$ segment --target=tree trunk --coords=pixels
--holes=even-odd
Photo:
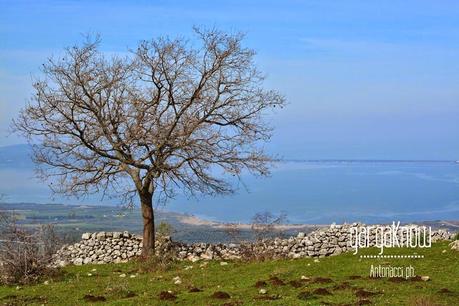
[[[155,247],[155,234],[154,217],[154,213],[152,203],[152,194],[148,192],[140,192],[139,194],[140,196],[141,208],[143,220],[143,242],[142,255],[145,256],[154,255]]]

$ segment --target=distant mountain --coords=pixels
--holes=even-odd
[[[0,147],[0,168],[3,169],[12,169],[12,168],[16,169],[33,168],[34,166],[33,162],[31,158],[32,154],[32,149],[30,145],[24,144],[15,145],[7,146]]]

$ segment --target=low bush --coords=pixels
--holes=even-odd
[[[44,277],[55,276],[58,271],[50,266],[52,262],[52,257],[59,246],[59,242],[52,225],[43,225],[37,228],[29,230],[21,227],[17,223],[14,215],[2,213],[0,215],[0,231],[1,235],[0,246],[0,283],[5,284],[28,284],[36,282]]]

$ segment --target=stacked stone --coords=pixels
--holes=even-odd
[[[56,255],[57,260],[57,264],[62,266],[70,263],[71,264],[79,265],[92,263],[94,264],[115,263],[126,262],[130,259],[141,254],[142,242],[142,238],[126,231],[124,232],[110,232],[84,233],[81,241],[72,245],[66,246],[59,250]]]
[[[230,260],[244,258],[249,252],[256,255],[267,254],[273,258],[294,258],[334,256],[351,250],[356,241],[351,241],[350,231],[351,227],[365,226],[364,224],[354,223],[339,225],[333,224],[329,227],[319,229],[308,234],[300,233],[295,237],[268,239],[252,243],[236,244],[219,244],[199,243],[189,244],[173,242],[169,237],[159,237],[156,242],[156,250],[158,254],[170,254],[178,260],[188,260],[194,262],[200,260]],[[78,265],[92,263],[99,264],[125,262],[141,254],[142,238],[127,232],[101,232],[97,233],[85,233],[82,237],[82,241],[65,247],[58,251],[55,258],[58,265],[74,264]],[[449,240],[455,235],[443,230],[432,231],[432,241]],[[376,241],[376,225],[368,235],[369,246],[374,246]],[[399,242],[403,243],[404,239]]]
[[[455,233],[452,233],[445,230],[439,229],[441,230],[433,231],[432,234],[432,242],[440,241],[445,240],[453,240]]]

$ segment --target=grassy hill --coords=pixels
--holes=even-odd
[[[377,305],[459,305],[459,253],[449,249],[447,242],[436,243],[429,249],[386,249],[385,255],[424,255],[424,258],[412,259],[391,259],[360,258],[360,255],[377,254],[377,249],[362,250],[358,255],[348,254],[333,257],[321,258],[318,262],[311,258],[247,263],[241,262],[228,262],[225,266],[218,262],[185,262],[173,264],[169,269],[152,271],[143,263],[133,262],[115,265],[100,265],[70,266],[63,269],[64,275],[53,279],[45,279],[38,285],[19,287],[0,287],[0,303],[7,305],[81,305],[85,304],[132,305],[304,305],[362,305],[371,303]],[[417,277],[408,280],[397,278],[369,278],[370,265],[412,266]],[[421,280],[420,276],[430,276],[428,281]],[[174,284],[176,277],[180,277],[180,284]],[[265,295],[260,293],[260,289],[266,289]],[[230,298],[224,298],[226,293]]]

